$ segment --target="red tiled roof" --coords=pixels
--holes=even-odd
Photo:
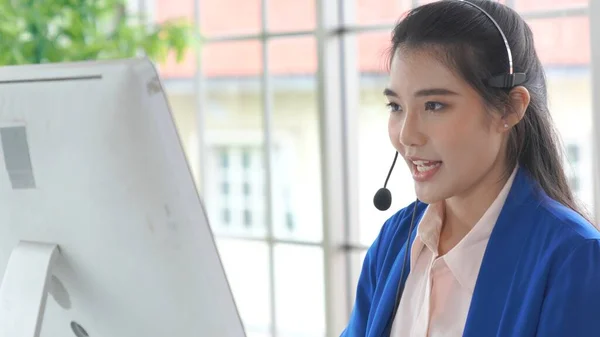
[[[587,65],[590,60],[589,18],[586,16],[532,20],[528,21],[534,33],[538,54],[545,65]],[[261,30],[260,13],[260,4],[258,0],[200,0],[201,29],[204,35],[243,34],[255,34]],[[204,46],[202,62],[206,76],[243,76],[258,75],[262,70],[262,49],[259,40],[214,43]],[[316,45],[314,37],[291,37],[271,40],[268,47],[270,71],[275,74],[310,74],[316,71]],[[268,25],[272,31],[310,30],[315,28],[314,1],[282,0],[269,0]],[[367,32],[358,35],[358,63],[362,72],[384,72],[389,44],[390,32]],[[364,24],[383,23],[394,23],[409,7],[412,0],[357,0],[357,21]],[[156,12],[158,21],[176,17],[185,17],[191,20],[193,13],[193,0],[156,0]],[[184,78],[192,76],[195,68],[195,56],[191,52],[183,63],[177,64],[172,58],[161,67],[161,73],[168,78]],[[585,4],[588,0],[515,0],[516,8],[521,11],[554,8]]]

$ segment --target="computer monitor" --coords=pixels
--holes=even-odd
[[[158,75],[152,63],[144,58],[106,62],[92,62],[22,66],[0,68],[0,264],[0,337],[242,337],[245,333],[201,201],[198,194]]]

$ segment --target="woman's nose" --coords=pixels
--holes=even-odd
[[[424,145],[426,141],[426,137],[421,130],[421,124],[418,115],[406,113],[404,119],[400,122],[402,123],[399,135],[399,140],[402,145],[411,147]]]

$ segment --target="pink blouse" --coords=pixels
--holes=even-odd
[[[429,205],[417,227],[417,233],[411,249],[410,273],[407,279],[402,299],[393,323],[391,333],[391,337],[427,337],[462,336],[481,262],[490,236],[507,196],[515,176],[515,169],[496,199],[482,217],[464,238],[453,248],[441,257],[438,253],[438,242],[444,216],[444,203]]]

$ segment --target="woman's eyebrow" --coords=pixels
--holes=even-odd
[[[423,89],[418,91],[413,95],[416,97],[430,96],[439,95],[446,95],[450,96],[457,95],[459,94],[455,92],[447,89],[441,88],[431,88],[427,89]]]
[[[388,88],[385,88],[383,92],[384,96],[397,97],[399,96],[392,90]]]
[[[457,95],[459,94],[455,92],[448,89],[440,88],[430,88],[426,89],[422,89],[417,91],[414,95],[415,97],[419,97],[439,95]],[[398,97],[398,94],[392,90],[388,88],[385,88],[383,92],[384,96],[394,97]]]

